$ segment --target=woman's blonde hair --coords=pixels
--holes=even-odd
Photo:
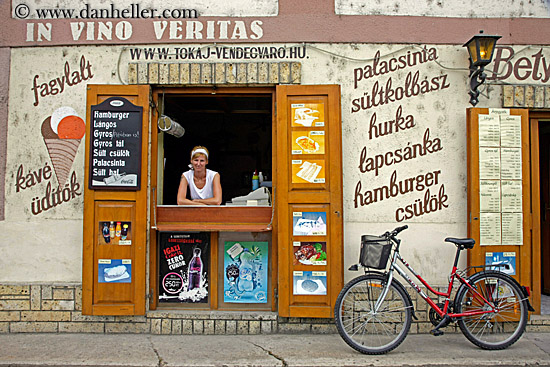
[[[203,146],[196,146],[192,149],[191,154],[191,160],[193,160],[196,156],[201,154],[205,156],[208,161],[208,159],[209,153],[207,148]]]

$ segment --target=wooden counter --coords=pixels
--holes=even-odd
[[[153,229],[160,231],[212,231],[235,232],[263,232],[272,230],[272,206],[171,206],[157,206],[155,218],[153,218]]]

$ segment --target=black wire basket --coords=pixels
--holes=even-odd
[[[377,269],[385,269],[391,252],[392,244],[390,240],[383,236],[363,235],[362,234],[361,239],[360,264],[365,267]]]

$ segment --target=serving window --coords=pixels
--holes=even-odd
[[[152,189],[152,216],[151,253],[150,282],[153,293],[151,308],[232,309],[275,310],[273,286],[277,276],[273,269],[274,253],[271,232],[273,217],[271,203],[273,152],[273,90],[268,88],[210,88],[157,90],[153,93],[157,108],[153,110],[152,163]],[[194,146],[207,147],[209,154],[208,168],[219,173],[222,189],[222,206],[177,206],[177,194],[182,173],[189,170],[190,154]],[[253,190],[253,172],[262,172],[263,181],[260,185],[268,200],[244,200],[235,205],[235,198],[247,197]],[[166,116],[184,129],[184,134],[172,134],[161,131],[167,127],[164,121],[154,127],[160,116]],[[199,276],[191,273],[201,267]],[[201,258],[197,267],[197,257]]]
[[[176,205],[177,192],[182,173],[189,169],[190,153],[194,146],[201,145],[209,149],[209,161],[207,168],[216,171],[220,174],[222,189],[222,206],[235,197],[247,195],[252,191],[252,178],[254,171],[262,172],[265,181],[272,181],[272,93],[230,94],[212,89],[207,94],[199,92],[195,94],[159,91],[159,113],[170,117],[185,129],[184,135],[179,138],[169,134],[160,132],[158,136],[158,185],[160,205]]]

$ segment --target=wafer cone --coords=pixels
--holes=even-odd
[[[47,148],[57,179],[59,186],[63,186],[66,183],[71,171],[72,165],[80,143],[80,139],[57,139],[45,138],[44,142]]]

